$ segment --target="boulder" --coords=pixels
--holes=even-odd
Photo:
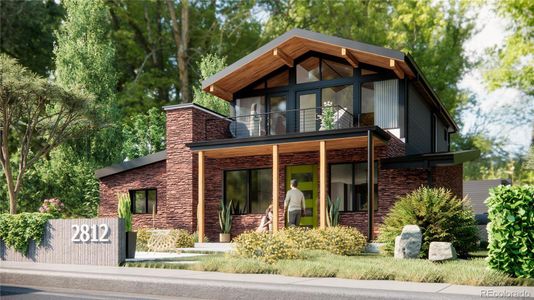
[[[456,259],[457,255],[454,246],[449,242],[431,242],[429,246],[429,260],[434,261],[442,261]]]
[[[395,238],[395,246],[394,257],[398,259],[409,259],[418,258],[422,243],[422,233],[420,229],[417,225],[408,225],[404,226],[401,234]]]

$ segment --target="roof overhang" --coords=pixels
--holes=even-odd
[[[480,151],[476,150],[465,150],[463,151],[421,154],[419,154],[385,159],[381,161],[381,167],[385,169],[410,169],[423,168],[427,169],[432,167],[445,166],[451,166],[460,164],[477,159],[480,155]]]
[[[120,163],[111,166],[96,170],[95,173],[96,178],[101,179],[101,178],[116,174],[137,168],[145,166],[151,164],[166,160],[166,150],[158,152],[142,157]]]
[[[401,79],[406,75],[413,78],[415,74],[405,61],[405,54],[399,51],[350,40],[322,34],[302,29],[293,29],[269,42],[221,71],[203,81],[202,86],[203,90],[223,99],[231,101],[234,93],[238,91],[260,78],[285,65],[293,66],[293,60],[310,51],[315,51],[346,59],[351,65],[355,66],[360,62],[393,70]]]
[[[376,126],[370,126],[371,127],[354,128],[324,131],[300,133],[294,133],[276,136],[253,137],[247,138],[217,140],[198,142],[186,144],[193,152],[203,151],[207,157],[214,158],[226,158],[263,155],[272,155],[272,145],[278,145],[280,154],[289,153],[297,153],[319,151],[319,141],[325,141],[327,150],[334,150],[367,147],[367,135],[369,131],[373,132],[375,145],[381,145],[388,141],[391,137],[388,133]]]

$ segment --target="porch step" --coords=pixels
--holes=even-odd
[[[178,248],[177,250],[183,253],[204,253],[202,254],[209,253],[224,253],[232,251],[234,247],[233,243],[195,243],[193,248]]]

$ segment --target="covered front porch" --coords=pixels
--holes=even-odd
[[[286,169],[301,165],[318,165],[314,170],[318,180],[317,197],[313,197],[313,201],[317,202],[315,214],[310,210],[311,216],[317,219],[309,225],[325,228],[327,224],[327,213],[328,208],[327,197],[329,189],[327,177],[330,163],[337,163],[355,159],[366,164],[367,191],[374,191],[376,166],[376,153],[375,148],[386,144],[391,137],[388,133],[376,126],[372,127],[313,132],[241,139],[231,139],[200,142],[187,144],[198,157],[197,164],[198,188],[197,225],[200,243],[205,241],[206,231],[206,226],[213,227],[214,223],[212,216],[206,220],[206,199],[217,201],[210,193],[209,188],[220,188],[221,186],[214,178],[222,178],[220,174],[209,174],[218,162],[225,162],[223,166],[217,166],[217,173],[233,169],[239,169],[242,163],[253,162],[255,158],[262,158],[265,162],[260,166],[272,168],[272,185],[273,231],[275,232],[284,227],[283,196],[286,190]],[[366,194],[367,225],[367,236],[371,241],[373,234],[374,199],[375,195],[371,192]],[[239,223],[254,222],[254,216],[238,216]],[[302,159],[303,155],[310,159]]]

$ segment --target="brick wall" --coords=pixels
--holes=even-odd
[[[167,199],[166,194],[166,165],[165,161],[159,162],[124,172],[105,177],[100,179],[100,194],[99,217],[113,217],[117,216],[117,207],[118,205],[117,194],[122,193],[127,193],[131,190],[153,188],[157,188],[156,217],[153,223],[152,214],[133,214],[133,228],[146,227],[167,228],[176,221],[173,217],[173,215],[168,213],[168,208],[173,206]]]
[[[434,184],[434,186],[447,188],[451,190],[458,198],[463,199],[463,165],[461,164],[459,165],[451,166],[435,167],[432,173]]]

